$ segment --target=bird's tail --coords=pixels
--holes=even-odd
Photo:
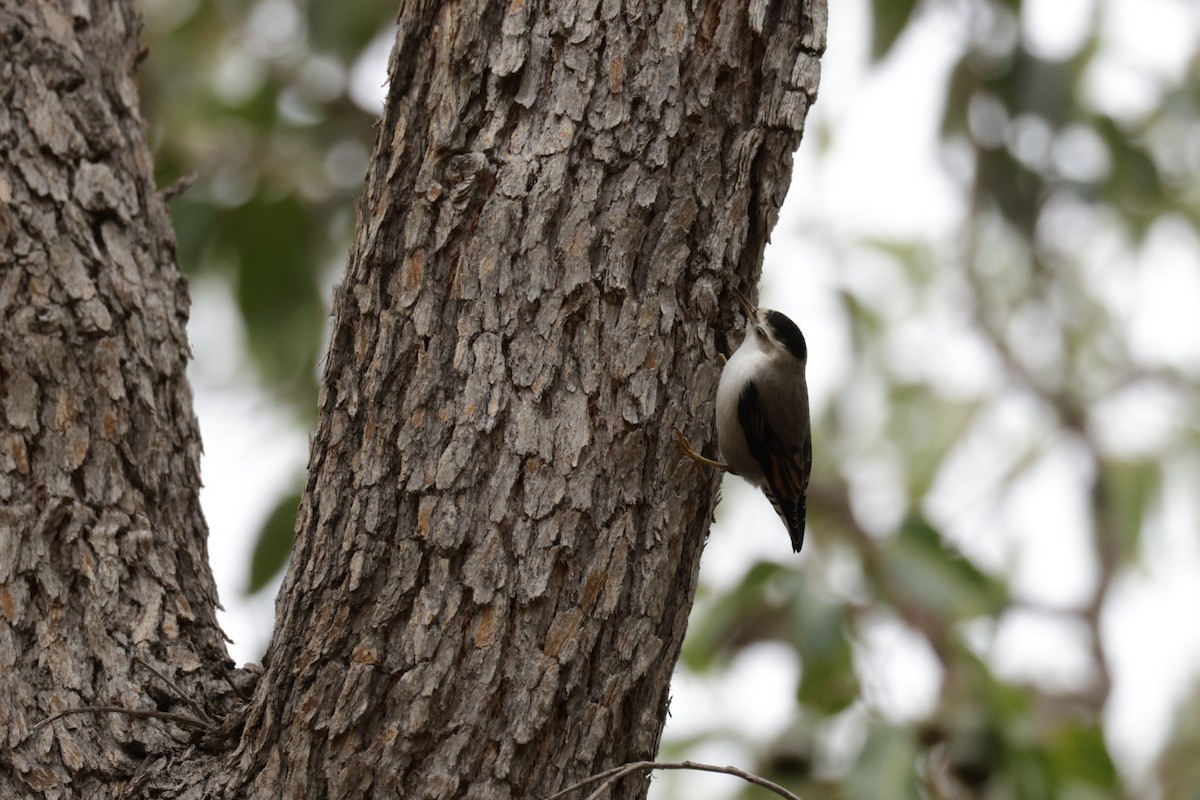
[[[803,545],[805,532],[805,520],[802,513],[795,521],[786,521],[794,553],[799,553]]]
[[[769,489],[765,493],[779,516],[787,528],[794,552],[799,553],[803,545],[805,532],[806,500],[802,495],[797,502],[791,503],[780,503]]]

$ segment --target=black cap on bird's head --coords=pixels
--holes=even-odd
[[[751,322],[751,329],[766,337],[770,342],[785,350],[800,362],[807,362],[807,348],[805,339],[798,326],[787,315],[774,310],[757,308],[737,289],[733,287],[732,291]]]

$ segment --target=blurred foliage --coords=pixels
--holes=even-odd
[[[960,38],[945,84],[940,129],[946,176],[960,193],[961,221],[952,240],[899,240],[820,229],[813,241],[850,273],[866,264],[892,278],[881,283],[848,280],[834,291],[853,356],[816,428],[816,463],[810,501],[810,540],[803,558],[757,563],[730,589],[700,588],[680,667],[692,674],[720,677],[754,644],[776,643],[799,665],[792,722],[766,740],[719,728],[665,744],[666,758],[725,739],[758,756],[758,771],[812,800],[831,798],[1194,798],[1200,790],[1200,691],[1180,708],[1157,768],[1134,776],[1117,770],[1106,710],[1112,695],[1111,648],[1100,625],[1115,583],[1141,569],[1148,531],[1161,519],[1169,477],[1197,459],[1200,364],[1195,357],[1148,352],[1131,330],[1144,256],[1157,236],[1190,243],[1193,270],[1200,261],[1200,51],[1178,71],[1131,66],[1113,42],[1115,0],[1090,5],[1078,45],[1064,55],[1047,56],[1030,40],[1024,20],[1032,0],[871,0],[870,69],[884,70],[914,30],[936,14]],[[256,379],[307,424],[312,420],[327,291],[342,266],[374,131],[374,114],[352,99],[353,73],[376,36],[386,35],[398,9],[394,0],[340,4],[286,0],[144,0],[149,56],[142,69],[143,92],[162,186],[194,172],[196,185],[172,203],[184,269],[226,278],[239,307]],[[1055,459],[1075,465],[1076,481],[1062,492],[1081,509],[1092,573],[1085,599],[1049,609],[1019,591],[1012,554],[986,547],[1028,522],[1011,510],[1023,491]],[[1021,613],[1048,619],[1083,642],[1060,642],[1088,663],[1068,680],[1010,674],[996,665],[998,631]],[[878,633],[902,634],[936,671],[934,696],[893,707],[879,687]],[[296,496],[282,497],[262,529],[247,583],[254,592],[286,564]],[[1111,433],[1112,420],[1151,394],[1176,415],[1131,445]],[[868,462],[890,475],[901,506],[890,515],[869,514]],[[944,373],[947,342],[962,343],[993,378],[969,379]],[[1106,91],[1114,75],[1132,72],[1142,101],[1121,105]],[[938,340],[911,341],[911,321],[938,323]],[[813,127],[805,144],[814,148],[837,136]],[[747,787],[737,797],[765,797]]]
[[[246,593],[255,593],[266,587],[285,567],[289,558],[294,538],[294,530],[297,511],[301,499],[300,492],[283,497],[268,516],[259,534],[252,554],[248,578],[245,589]]]
[[[1152,253],[1163,259],[1162,238],[1171,238],[1170,257],[1200,272],[1200,38],[1185,37],[1192,49],[1180,69],[1142,63],[1120,48],[1118,0],[1088,5],[1077,47],[1051,57],[1030,36],[1031,2],[871,1],[870,69],[883,72],[914,30],[930,23],[963,36],[948,71],[939,133],[945,174],[961,194],[961,222],[947,240],[934,233],[905,240],[843,232],[817,215],[803,224],[809,244],[848,276],[834,290],[853,360],[833,390],[834,404],[815,422],[816,460],[809,505],[811,541],[802,562],[756,563],[734,587],[716,593],[702,585],[684,649],[683,668],[717,682],[753,644],[790,649],[799,674],[793,718],[775,738],[750,735],[737,719],[690,734],[677,756],[723,741],[758,756],[758,770],[806,798],[1067,798],[1154,797],[1187,800],[1200,796],[1200,691],[1179,710],[1159,764],[1118,766],[1112,745],[1158,734],[1112,729],[1113,656],[1123,645],[1103,623],[1117,585],[1145,574],[1147,547],[1161,551],[1168,483],[1194,481],[1200,454],[1200,353],[1190,332],[1187,346],[1148,346],[1135,329],[1155,312],[1134,305]],[[1078,509],[1088,564],[1062,563],[1041,572],[1087,577],[1081,598],[1065,603],[1042,600],[1018,579],[1019,541],[1068,533],[1015,510],[1033,494],[1039,516],[1061,521],[1058,506]],[[1031,617],[1055,632],[1044,653],[1021,653],[1025,663],[1083,662],[1065,678],[1037,668],[1002,667],[1001,630]],[[923,682],[934,689],[890,683],[895,648],[921,657]],[[889,514],[862,513],[874,501],[879,471],[900,494]],[[1052,491],[1030,492],[1052,463],[1071,465]],[[956,375],[951,340],[973,355],[976,377]],[[811,126],[805,146],[836,141],[838,131]],[[1143,94],[1113,99],[1122,79],[1134,83]],[[719,797],[762,798],[764,792],[747,787]],[[1195,27],[1200,9],[1172,6]],[[1185,494],[1195,520],[1194,491]]]
[[[240,313],[250,377],[307,429],[315,424],[318,363],[324,344],[329,290],[341,272],[353,232],[354,200],[361,189],[375,133],[371,89],[359,72],[378,73],[370,64],[374,39],[387,36],[398,9],[393,0],[362,0],[348,4],[287,0],[143,0],[148,54],[139,74],[160,187],[194,175],[195,183],[171,202],[181,267],[190,274],[217,276],[227,281]],[[266,588],[287,564],[300,485],[298,478],[262,524],[245,580],[248,593]]]
[[[1164,798],[1195,798],[1200,792],[1200,758],[1196,758],[1200,750],[1200,683],[1195,683],[1187,701],[1178,708],[1174,721],[1174,727],[1158,767]]]
[[[371,0],[345,4],[283,0],[145,0],[147,56],[139,75],[160,185],[194,174],[195,184],[172,202],[181,265],[189,274],[214,273],[228,279],[241,314],[253,366],[263,385],[307,426],[315,419],[317,364],[323,342],[325,294],[342,267],[353,229],[353,199],[360,190],[374,137],[374,110],[363,109],[352,97],[354,72],[375,36],[383,35],[396,13],[396,3]]]

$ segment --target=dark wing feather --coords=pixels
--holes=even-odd
[[[800,552],[804,540],[807,484],[811,466],[811,438],[805,433],[801,446],[791,447],[773,430],[762,405],[757,387],[753,381],[748,381],[739,398],[738,417],[746,437],[748,448],[764,474],[767,485],[765,493],[788,530],[794,552]]]

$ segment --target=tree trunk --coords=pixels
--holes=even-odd
[[[0,565],[0,657],[15,667],[3,686],[13,764],[23,787],[96,785],[128,775],[147,754],[133,787],[174,797],[537,798],[607,766],[655,756],[714,497],[674,448],[672,425],[707,441],[724,334],[737,318],[727,287],[752,285],[786,188],[824,49],[824,1],[614,3],[405,3],[390,68],[391,86],[346,277],[335,298],[334,325],[296,542],[263,678],[247,710],[232,712],[213,681],[227,668],[212,615],[214,599],[195,496],[198,440],[183,377],[185,300],[161,204],[152,189],[129,77],[136,51],[125,2],[81,22],[47,1],[29,11],[13,0],[1,11],[6,44],[20,27],[28,59],[94,54],[111,70],[6,76],[24,113],[8,113],[5,197],[13,264],[1,284],[4,421],[0,492],[17,534]],[[60,707],[92,703],[188,709],[131,658],[141,652],[227,721],[197,749],[171,753],[170,723],[86,714],[55,721],[22,743],[32,724]],[[115,132],[103,140],[79,118],[91,110]],[[612,796],[643,797],[646,782],[628,779]],[[95,84],[94,102],[62,99]],[[98,631],[88,630],[89,609],[104,608]]]
[[[200,440],[186,377],[188,297],[185,283],[174,262],[174,238],[165,206],[154,187],[133,75],[140,48],[134,2],[61,3],[8,0],[0,5],[0,276],[0,797],[24,797],[39,791],[77,797],[103,797],[106,784],[130,776],[145,759],[177,750],[182,728],[112,714],[71,716],[31,733],[34,725],[61,709],[97,705],[186,712],[180,698],[143,665],[148,663],[193,697],[208,697],[214,713],[229,708],[230,686],[220,677],[231,667],[215,617],[216,595],[206,548],[207,532],[198,501]]]

